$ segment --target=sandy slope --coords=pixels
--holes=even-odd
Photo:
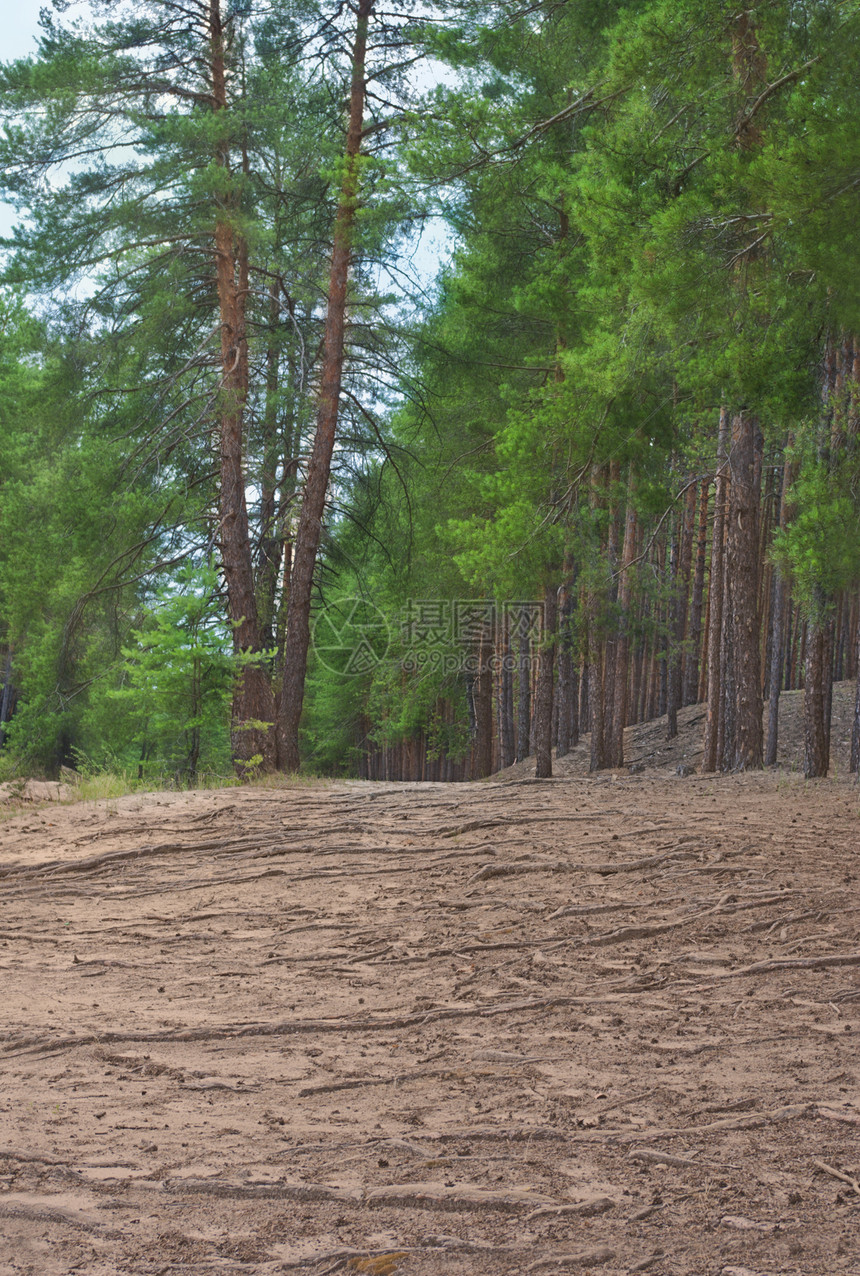
[[[471,786],[341,784],[134,797],[103,804],[35,808],[0,825],[0,969],[3,981],[0,1116],[0,1273],[356,1273],[425,1276],[596,1270],[608,1273],[860,1273],[860,1064],[860,821],[857,788],[841,779],[804,784],[795,774],[682,778],[661,772],[537,782],[523,774]]]

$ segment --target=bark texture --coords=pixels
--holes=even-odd
[[[757,769],[763,766],[762,699],[761,691],[758,598],[758,489],[755,481],[756,463],[756,423],[753,415],[742,411],[734,417],[732,426],[731,481],[731,501],[727,537],[727,554],[732,573],[731,598],[732,650],[734,660],[734,745],[731,758],[733,770]]]
[[[856,666],[857,666],[855,699],[850,751],[850,773],[857,774],[860,769],[860,612],[858,612],[855,640]]]
[[[13,716],[15,705],[15,694],[12,679],[12,647],[8,646],[2,658],[2,681],[0,681],[0,747],[2,747],[5,737],[5,724],[9,722]]]
[[[557,589],[553,586],[547,586],[544,596],[544,626],[539,658],[535,699],[534,746],[537,778],[549,778],[552,774],[552,727],[554,684],[555,649],[557,622]]]
[[[767,742],[764,760],[766,766],[775,766],[777,761],[779,705],[782,683],[782,675],[787,584],[782,572],[778,568],[774,571],[770,645],[770,664]],[[786,526],[788,515],[788,491],[791,483],[792,471],[790,460],[784,461],[778,520],[780,529]]]
[[[596,640],[590,640],[588,670],[588,697],[591,737],[590,770],[594,771],[604,769],[607,765],[605,746],[603,703],[603,670],[604,654],[602,649],[597,646]]]
[[[613,724],[611,736],[612,752],[608,759],[610,766],[619,767],[624,766],[624,730],[627,723],[630,652],[630,613],[632,594],[631,570],[635,552],[637,533],[635,503],[635,477],[632,470],[628,484],[623,543],[618,588],[619,629],[615,656],[616,660],[612,712]]]
[[[277,408],[279,385],[279,354],[275,336],[279,317],[279,283],[274,280],[269,287],[268,306],[269,343],[266,353],[265,401],[262,422],[263,461],[261,475],[259,554],[256,578],[256,591],[261,638],[267,648],[273,651],[276,639],[277,596],[283,549],[282,537],[279,533],[280,515],[278,497],[277,470],[281,455],[281,442],[278,429]]]
[[[709,500],[709,483],[703,479],[699,486],[698,518],[694,573],[690,608],[689,649],[685,669],[682,702],[685,706],[696,703],[699,698],[700,660],[703,627],[702,623],[705,579],[707,562],[707,543]]]
[[[557,712],[556,757],[565,757],[578,742],[578,723],[575,711],[575,703],[578,697],[578,685],[573,662],[571,629],[573,610],[573,592],[570,582],[571,570],[569,566],[566,570],[568,578],[559,593],[558,626],[558,683],[556,691]]]
[[[505,613],[498,618],[499,635],[498,640],[498,649],[500,657],[499,670],[499,728],[500,762],[502,769],[511,766],[515,759],[516,749],[514,714],[513,674],[509,616]]]
[[[315,437],[308,466],[293,554],[283,674],[279,706],[279,721],[282,768],[294,773],[300,766],[299,727],[303,704],[310,634],[310,615],[313,580],[320,541],[338,420],[344,359],[348,285],[359,180],[358,159],[361,149],[366,87],[365,70],[369,21],[375,0],[359,0],[352,56],[352,73],[345,157],[345,171],[335,222]]]
[[[729,480],[727,459],[729,436],[729,421],[727,409],[721,408],[720,416],[715,484],[715,498],[709,593],[709,604],[707,710],[702,767],[703,773],[716,771],[718,763],[722,700],[721,679],[721,655],[723,620],[725,516]]]
[[[214,233],[217,290],[221,332],[221,370],[219,412],[219,445],[220,459],[219,518],[221,559],[226,585],[229,620],[232,626],[234,650],[245,663],[234,690],[231,720],[231,753],[238,775],[246,779],[254,770],[274,771],[278,761],[274,698],[269,673],[264,661],[258,615],[245,488],[243,457],[244,413],[249,381],[246,301],[248,294],[248,255],[246,242],[235,226],[239,200],[231,166],[225,49],[220,0],[211,0],[209,8],[210,61],[214,109],[225,118],[225,126],[216,148],[216,162],[225,174],[225,192],[221,198]]]
[[[524,608],[520,613],[518,623],[518,701],[516,762],[522,762],[530,753],[531,704],[531,645],[528,624],[528,612]]]
[[[484,778],[490,775],[493,769],[493,715],[492,692],[492,659],[494,648],[494,638],[491,630],[487,628],[476,641],[474,647],[476,666],[472,687],[474,711],[473,760],[472,778]]]
[[[830,701],[830,647],[828,630],[829,626],[824,614],[823,597],[819,590],[814,613],[809,622],[804,667],[804,774],[807,779],[827,776],[829,767]]]

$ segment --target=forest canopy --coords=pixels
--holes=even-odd
[[[779,692],[804,688],[805,774],[828,774],[833,680],[859,677],[851,769],[860,764],[860,262],[858,258],[860,2],[771,0],[739,10],[722,0],[504,1],[265,0],[53,0],[33,57],[0,66],[0,182],[19,219],[2,250],[0,376],[0,774],[112,769],[149,782],[196,783],[202,776],[308,770],[391,779],[477,779],[533,755],[538,777],[570,749],[587,747],[592,770],[624,766],[624,727],[663,715],[671,738],[683,706],[703,702],[703,770],[746,770],[777,762]]]

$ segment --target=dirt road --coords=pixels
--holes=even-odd
[[[0,1272],[5,1273],[351,1273],[468,1276],[598,1269],[608,1274],[860,1273],[860,1063],[860,824],[856,786],[773,775],[716,778],[639,775],[418,786],[357,784],[158,795],[34,810],[0,825],[0,969],[4,986],[0,1110]]]

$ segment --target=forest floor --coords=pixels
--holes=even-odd
[[[304,1272],[308,1275],[501,1276],[535,1272],[650,1273],[654,1276],[860,1273],[860,797],[843,764],[848,688],[837,696],[836,778],[807,783],[794,771],[721,777],[675,774],[678,758],[692,757],[701,735],[700,710],[684,710],[681,738],[667,755],[658,723],[630,731],[627,753],[647,770],[586,776],[577,757],[559,764],[562,778],[537,783],[524,766],[484,783],[403,785],[350,782],[136,795],[100,803],[32,805],[0,823],[0,964],[4,1021],[0,1033],[0,1272],[38,1276]],[[796,741],[798,697],[784,697],[785,742]]]

